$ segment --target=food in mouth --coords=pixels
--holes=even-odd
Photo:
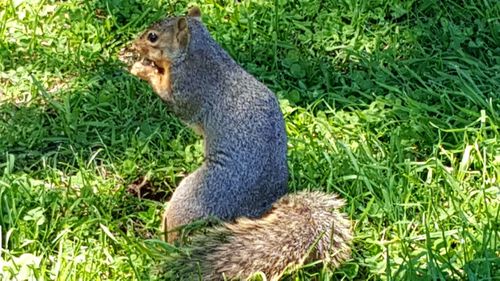
[[[133,51],[129,48],[122,48],[119,53],[118,55],[118,59],[125,64],[130,67],[131,66],[140,59],[140,55],[137,52]]]
[[[164,73],[165,69],[162,67],[157,63],[152,60],[147,58],[136,51],[132,50],[129,48],[123,48],[119,53],[118,58],[130,68],[131,67],[136,63],[140,62],[143,66],[147,66],[152,67],[156,70],[156,72],[160,74]]]
[[[149,59],[144,57],[143,59],[142,57],[141,63],[146,66],[149,66],[155,68],[157,72],[161,74],[164,73],[164,68],[160,67],[158,64],[153,61]]]

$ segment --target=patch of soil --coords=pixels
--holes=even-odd
[[[130,184],[128,186],[126,192],[139,198],[152,200],[156,201],[163,202],[167,201],[170,197],[165,190],[151,182],[145,177],[140,177]]]

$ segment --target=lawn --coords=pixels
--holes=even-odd
[[[204,21],[216,40],[245,68],[277,94],[286,120],[289,144],[290,191],[315,190],[340,193],[347,201],[346,211],[353,220],[355,235],[352,259],[335,271],[312,264],[288,276],[288,280],[500,280],[500,1],[490,0],[354,0],[199,1]],[[182,178],[202,163],[202,140],[173,116],[146,84],[127,73],[118,59],[119,51],[145,27],[168,14],[184,14],[188,1],[108,0],[28,1],[0,0],[0,280],[148,280],[158,260],[176,249],[160,241],[159,218],[168,198]],[[138,196],[127,191],[139,185],[147,192]]]

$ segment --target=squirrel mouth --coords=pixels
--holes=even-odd
[[[149,59],[144,57],[143,59],[142,57],[141,63],[146,66],[149,66],[155,68],[158,72],[159,74],[163,74],[165,70],[165,69],[161,67],[156,63],[153,61]]]

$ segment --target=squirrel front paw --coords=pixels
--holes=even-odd
[[[149,82],[153,81],[160,75],[158,69],[150,64],[144,61],[138,61],[133,64],[130,70],[130,73],[140,78]]]
[[[152,62],[147,60],[143,60],[134,63],[130,69],[130,73],[148,82],[151,86],[154,92],[164,100],[169,102],[172,98],[171,93],[172,92],[171,88],[169,68],[162,68],[158,66]]]

